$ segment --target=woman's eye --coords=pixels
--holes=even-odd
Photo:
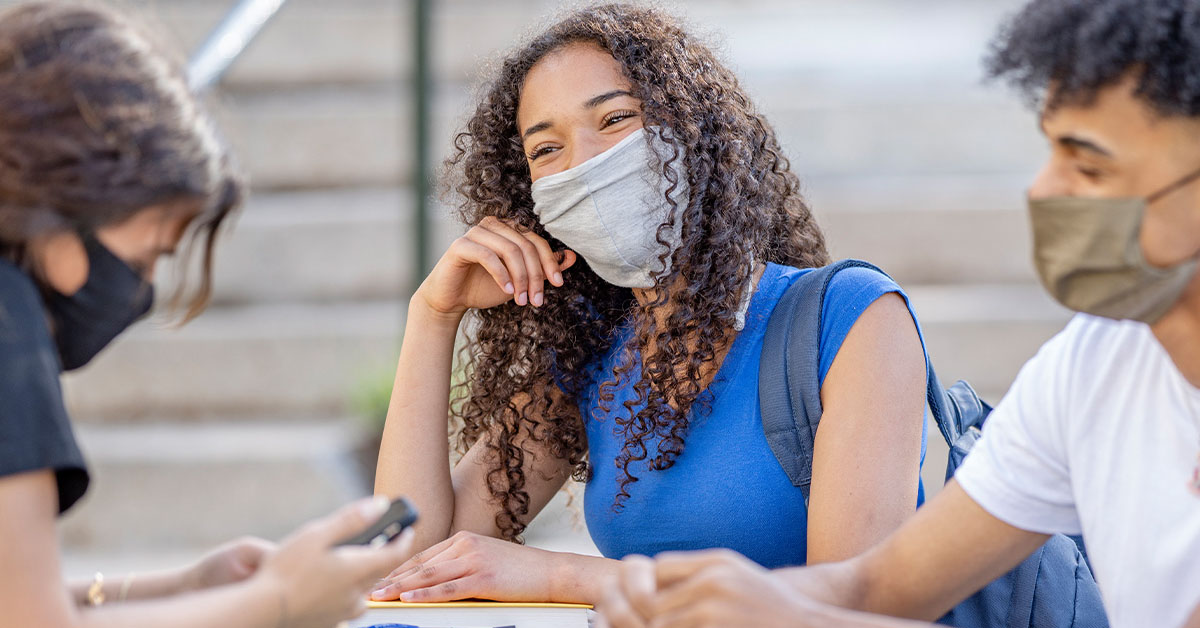
[[[557,149],[556,147],[544,145],[542,145],[535,148],[527,154],[528,160],[533,161],[545,154],[552,152]]]
[[[637,115],[636,112],[628,111],[622,111],[620,112],[616,112],[608,116],[603,120],[602,127],[607,127]]]
[[[1090,180],[1096,180],[1102,177],[1103,173],[1098,169],[1081,165],[1076,167],[1077,172]]]

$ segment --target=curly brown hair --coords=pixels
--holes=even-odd
[[[222,223],[242,202],[244,186],[210,119],[188,87],[183,65],[126,16],[93,3],[37,2],[24,4],[0,14],[0,256],[28,268],[31,262],[24,250],[33,238],[60,231],[90,232],[107,225],[118,224],[144,209],[161,206],[200,212],[190,223],[184,259],[196,244],[202,245],[200,284],[186,297],[185,321],[199,314],[212,294],[211,273],[214,243]],[[182,285],[171,305],[180,306],[185,298]]]
[[[533,444],[570,464],[576,480],[588,478],[586,431],[578,409],[580,399],[599,377],[600,411],[613,417],[624,448],[613,463],[620,469],[619,491],[613,508],[620,508],[636,478],[630,465],[648,459],[650,470],[668,469],[683,451],[689,412],[708,410],[702,383],[715,369],[732,339],[734,322],[755,261],[814,268],[829,263],[824,238],[800,194],[799,185],[771,127],[716,55],[668,14],[654,8],[605,3],[575,11],[504,58],[465,129],[457,135],[446,166],[451,188],[461,195],[460,218],[470,226],[491,215],[547,238],[556,249],[563,247],[539,225],[531,195],[531,177],[516,122],[524,77],[540,59],[572,43],[594,44],[613,55],[640,100],[645,127],[661,136],[666,128],[674,150],[651,163],[672,185],[685,172],[691,199],[679,207],[666,191],[670,217],[659,227],[659,239],[682,220],[682,245],[672,252],[669,270],[656,276],[655,299],[640,305],[629,289],[608,284],[583,264],[573,269],[564,287],[548,286],[546,305],[536,310],[511,303],[471,313],[464,365],[451,417],[461,423],[458,445],[463,450],[484,439],[489,455],[488,489],[501,509],[495,522],[505,538],[519,541],[530,506],[522,466]],[[630,326],[633,332],[613,372],[597,374],[593,365],[613,347],[618,330]],[[633,384],[636,400],[613,413],[614,389]],[[659,441],[652,452],[647,439]]]

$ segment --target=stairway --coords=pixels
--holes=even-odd
[[[352,406],[356,390],[391,373],[412,285],[409,90],[409,4],[402,0],[291,0],[223,80],[213,97],[223,128],[251,176],[255,194],[218,251],[215,302],[201,318],[178,330],[143,324],[66,383],[69,403],[81,426],[81,442],[94,468],[93,492],[62,523],[69,568],[84,574],[99,559],[133,551],[131,566],[142,568],[246,532],[278,539],[296,524],[370,490],[352,455],[364,432]],[[1020,4],[1011,0],[864,0],[846,4],[813,0],[694,0],[678,5],[701,32],[710,32],[777,129],[836,257],[862,257],[887,269],[908,289],[943,380],[968,379],[991,401],[998,400],[1020,367],[1069,317],[1038,288],[1032,269],[1022,195],[1045,153],[1032,113],[1000,86],[980,86],[980,57],[1000,17]],[[434,146],[442,152],[467,114],[477,74],[493,54],[543,22],[559,3],[539,0],[446,0],[434,3]],[[190,50],[219,19],[230,0],[144,0],[132,3],[160,23],[166,38]],[[530,529],[530,542],[588,552],[590,543],[560,501]],[[926,485],[939,486],[944,456],[933,431]],[[433,251],[439,254],[457,229],[441,209]]]

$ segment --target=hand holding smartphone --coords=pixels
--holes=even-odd
[[[391,503],[388,509],[377,521],[361,532],[336,544],[337,546],[356,545],[366,545],[372,547],[378,547],[389,543],[417,521],[418,514],[414,506],[404,497],[399,497]]]

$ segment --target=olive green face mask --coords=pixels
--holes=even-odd
[[[1196,271],[1197,260],[1189,260],[1167,268],[1159,268],[1147,263],[1139,242],[1142,221],[1148,204],[1200,178],[1199,170],[1145,198],[1106,198],[1056,197],[1028,200],[1034,240],[1034,261],[1043,285],[1056,300],[1069,309],[1112,319],[1122,319],[1153,323],[1162,317],[1177,301]]]

